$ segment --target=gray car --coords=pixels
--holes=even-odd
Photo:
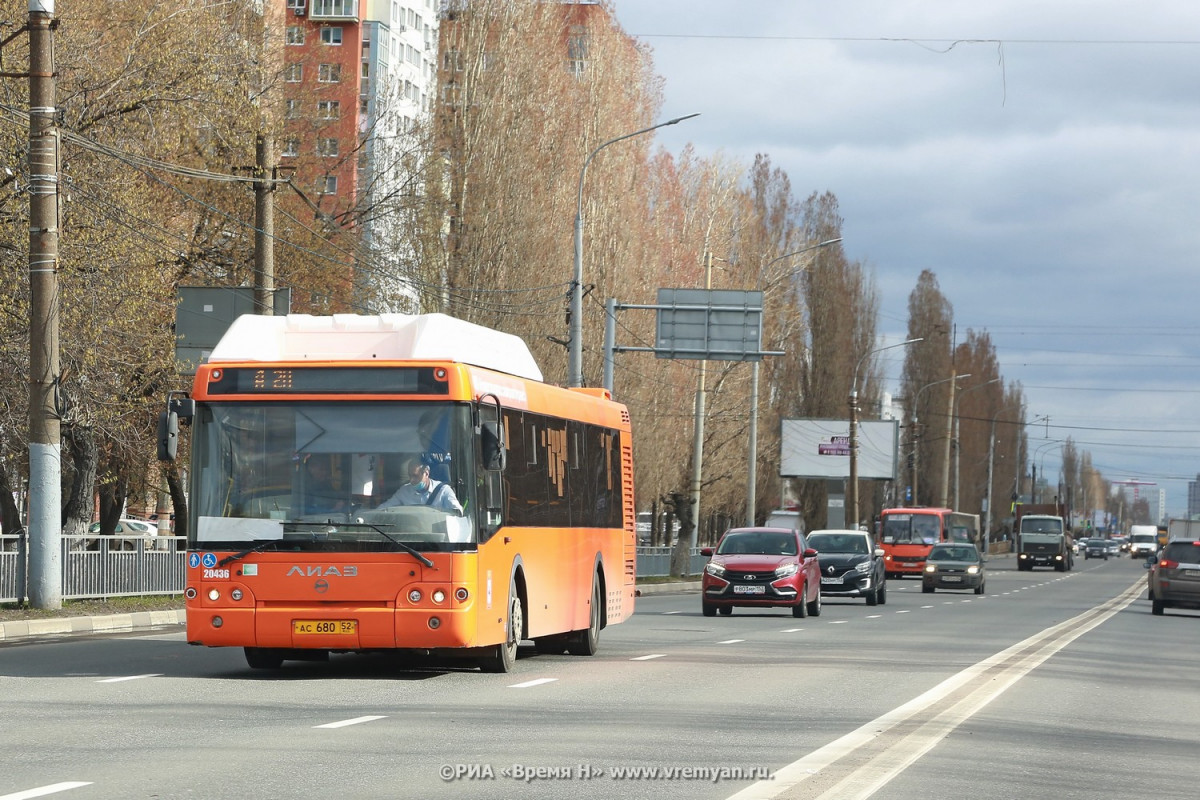
[[[1158,557],[1147,561],[1149,598],[1152,603],[1152,614],[1163,615],[1165,608],[1172,607],[1200,608],[1200,541],[1184,540],[1173,540],[1168,542]]]
[[[934,546],[927,557],[922,579],[922,592],[931,593],[938,589],[972,589],[975,594],[983,594],[985,590],[985,566],[979,551],[973,543],[947,543]]]

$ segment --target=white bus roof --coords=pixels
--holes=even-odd
[[[212,351],[208,362],[253,361],[258,362],[321,361],[424,360],[449,361],[482,367],[540,382],[543,377],[525,342],[518,337],[441,314],[408,315],[400,314],[363,315],[339,314],[324,316],[290,314],[285,316],[242,315],[236,319]]]

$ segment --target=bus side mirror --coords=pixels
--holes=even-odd
[[[158,423],[157,448],[157,456],[159,461],[174,462],[177,456],[179,424],[178,414],[174,411],[169,410],[160,413]]]
[[[160,414],[158,423],[157,448],[157,456],[160,461],[174,462],[177,458],[179,425],[181,419],[188,424],[194,415],[195,403],[191,398],[181,398],[169,397],[167,410]]]
[[[498,422],[484,422],[481,426],[481,446],[484,470],[493,471],[503,471],[506,466],[506,453],[505,449],[502,424]]]

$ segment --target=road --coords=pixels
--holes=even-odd
[[[278,674],[250,671],[239,651],[190,648],[179,628],[145,633],[36,640],[0,645],[0,800],[23,797],[100,798],[638,798],[694,800],[875,797],[884,800],[925,800],[930,797],[1013,798],[1194,798],[1198,793],[1192,765],[1200,738],[1200,613],[1185,610],[1152,617],[1140,561],[1080,561],[1072,573],[1016,572],[1011,558],[991,561],[986,595],[921,592],[918,581],[890,581],[887,605],[869,608],[861,601],[827,600],[820,618],[795,619],[783,610],[703,618],[697,593],[640,598],[634,619],[604,631],[597,657],[545,656],[524,650],[512,675],[491,675],[445,665],[370,656],[336,656],[327,663],[288,663]],[[619,772],[659,769],[657,777]]]

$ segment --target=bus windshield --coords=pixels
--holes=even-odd
[[[192,477],[193,519],[190,545],[214,550],[223,545],[240,550],[260,542],[279,541],[278,549],[317,551],[393,551],[406,545],[415,549],[451,550],[474,545],[477,533],[472,514],[475,460],[469,408],[466,404],[394,402],[305,402],[201,403],[193,420],[194,473]]]
[[[934,544],[940,540],[940,521],[937,516],[926,514],[891,514],[884,518],[882,532],[882,542],[890,544]]]

